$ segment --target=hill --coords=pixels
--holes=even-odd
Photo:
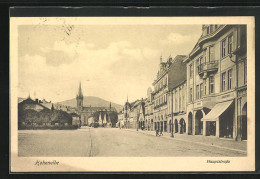
[[[98,97],[90,96],[84,96],[83,101],[83,106],[89,106],[91,105],[93,107],[109,107],[110,103],[110,102]],[[67,100],[60,102],[54,103],[57,104],[61,104],[67,106],[76,107],[76,98],[72,98],[74,99]],[[115,103],[111,102],[111,106],[116,108],[117,112],[118,111],[122,110],[123,106]]]

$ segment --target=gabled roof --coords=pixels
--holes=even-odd
[[[49,109],[40,103],[38,103],[30,98],[28,98],[24,100],[17,105],[22,106],[26,104],[31,104],[38,105],[44,108],[45,109]]]
[[[169,89],[170,91],[178,86],[185,81],[186,81],[186,64],[182,61],[187,57],[183,55],[177,55],[174,59],[172,64],[170,68],[171,68],[168,79],[169,81]]]

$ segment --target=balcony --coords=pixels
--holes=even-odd
[[[213,72],[212,73],[217,71],[218,69],[218,61],[208,61],[210,62],[206,62],[198,66],[198,74],[201,76],[203,76],[206,71],[206,74]]]

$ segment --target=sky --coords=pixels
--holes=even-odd
[[[94,96],[123,105],[128,97],[130,102],[139,99],[147,97],[147,90],[150,86],[153,90],[152,83],[155,79],[159,67],[160,55],[165,62],[170,55],[173,59],[176,55],[188,55],[196,43],[201,34],[201,25],[76,25],[72,26],[56,25],[47,25],[43,26],[31,25],[21,25],[18,29],[18,90],[19,88],[18,96],[25,98],[29,95],[33,98],[45,99],[54,102],[58,102],[69,99],[75,98],[79,84],[81,80],[83,96]]]

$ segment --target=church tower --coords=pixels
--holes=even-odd
[[[76,97],[77,103],[77,108],[78,108],[82,109],[83,105],[83,95],[81,87],[81,83],[80,81],[78,92]]]

